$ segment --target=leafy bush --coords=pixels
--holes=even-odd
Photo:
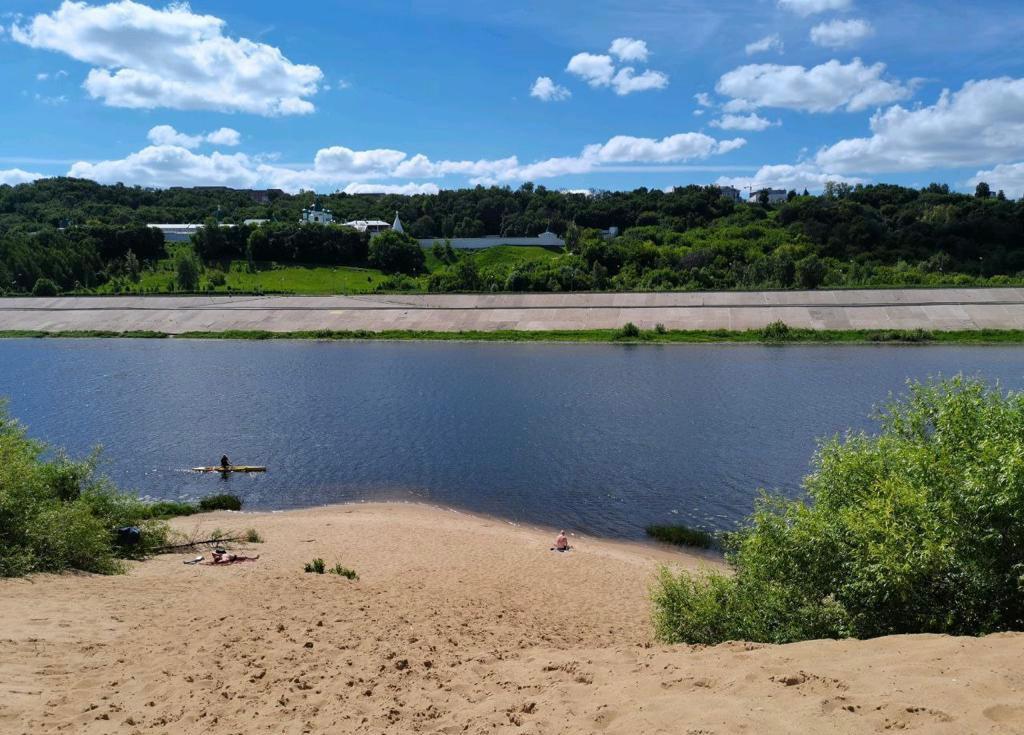
[[[316,558],[304,565],[304,571],[307,573],[325,574],[325,561],[321,558]]]
[[[633,339],[640,338],[641,332],[638,326],[631,322],[627,322],[617,333],[617,338]]]
[[[198,288],[200,274],[202,273],[203,267],[201,262],[192,247],[180,247],[174,252],[173,263],[176,285],[182,291],[194,291]]]
[[[177,501],[158,501],[146,505],[146,510],[149,518],[166,518],[192,515],[200,512],[199,508],[195,504]]]
[[[911,385],[909,395],[884,407],[879,436],[852,433],[823,442],[814,459],[814,472],[804,480],[810,502],[762,497],[748,526],[732,536],[727,558],[734,575],[714,573],[699,577],[662,570],[654,594],[656,635],[668,642],[714,643],[737,639],[779,642],[825,637],[867,637],[906,633],[973,635],[1024,628],[1024,394],[990,390],[983,382],[960,377],[944,382]]]
[[[654,331],[658,334],[662,335],[667,333],[667,329],[663,323],[656,323]]]
[[[700,529],[695,529],[682,525],[651,525],[645,529],[647,534],[653,538],[668,543],[679,545],[703,548],[710,548],[715,542],[714,536],[710,532]]]
[[[46,278],[38,278],[32,288],[32,295],[36,297],[48,297],[57,296],[59,292],[59,287],[53,280]]]
[[[358,574],[352,569],[344,566],[338,563],[327,572],[345,577],[351,580],[358,580],[359,578]]]
[[[389,230],[375,235],[370,242],[368,252],[368,260],[370,265],[390,274],[399,273],[414,275],[423,271],[425,263],[425,255],[417,240],[405,234]]]
[[[786,339],[791,334],[791,328],[784,322],[780,320],[770,323],[759,330],[759,334],[762,339],[769,341],[781,341]]]
[[[260,533],[254,528],[250,528],[246,530],[244,537],[245,541],[249,543],[263,543],[264,540]]]
[[[166,524],[152,519],[147,505],[133,495],[121,493],[107,480],[96,473],[97,454],[81,461],[74,461],[60,454],[52,459],[47,459],[48,449],[42,443],[29,439],[23,427],[9,417],[0,405],[0,576],[17,576],[37,572],[56,572],[72,569],[101,573],[115,573],[123,570],[120,558],[141,557],[166,542],[168,530]],[[118,544],[117,528],[136,527],[141,532],[134,546]]]
[[[206,511],[224,510],[239,511],[242,507],[242,501],[237,495],[231,494],[218,494],[204,498],[199,501],[199,510]]]

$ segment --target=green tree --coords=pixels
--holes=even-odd
[[[180,247],[174,254],[173,262],[175,277],[175,282],[179,290],[186,291],[197,291],[200,276],[203,270],[202,265],[194,250],[190,247]]]
[[[141,276],[141,267],[137,257],[132,250],[128,250],[125,256],[124,267],[125,273],[132,282],[138,283]]]
[[[369,246],[368,260],[371,265],[387,273],[403,273],[411,275],[415,275],[423,271],[425,263],[424,253],[417,240],[408,235],[388,230],[376,235],[371,240]]]
[[[992,197],[991,187],[985,182],[980,182],[976,185],[975,194],[975,198],[986,199]]]
[[[32,295],[36,297],[50,297],[58,295],[60,289],[53,280],[46,278],[38,278],[32,289]]]
[[[1024,457],[1020,433],[1024,422],[1024,393],[1000,393],[979,381],[957,378],[944,382],[911,385],[908,397],[890,403],[880,415],[880,434],[852,433],[824,442],[815,457],[813,473],[805,479],[806,501],[762,497],[748,526],[729,538],[727,559],[734,573],[697,576],[663,570],[654,593],[657,636],[668,642],[717,643],[726,640],[782,642],[825,637],[867,637],[906,633],[984,634],[1024,627]]]

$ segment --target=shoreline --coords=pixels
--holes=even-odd
[[[414,503],[354,503],[288,511],[213,513],[176,519],[171,524],[184,533],[255,527],[265,541],[235,548],[260,559],[223,568],[183,564],[193,553],[166,554],[132,565],[125,575],[62,574],[0,580],[0,618],[6,622],[0,642],[0,731],[41,733],[165,732],[216,735],[238,732],[399,733],[511,732],[537,735],[581,733],[878,732],[909,728],[931,733],[1017,732],[1024,728],[1024,680],[1014,673],[1024,652],[1024,633],[1005,633],[976,639],[920,634],[867,640],[819,640],[780,646],[736,642],[710,647],[664,645],[653,641],[648,588],[660,562],[691,570],[719,566],[687,554],[581,537],[570,554],[551,553],[549,532],[456,510]],[[303,564],[316,557],[353,568],[360,579],[303,573]]]
[[[193,340],[368,342],[445,342],[644,345],[731,344],[785,345],[792,344],[865,345],[1024,345],[1024,330],[1013,329],[951,330],[934,331],[910,329],[828,330],[790,328],[785,335],[768,335],[761,329],[741,330],[642,330],[639,337],[624,336],[620,329],[559,330],[434,331],[430,330],[306,330],[290,331],[238,330],[171,332],[144,330],[0,330],[0,339],[160,339]]]

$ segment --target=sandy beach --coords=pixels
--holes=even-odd
[[[260,560],[226,567],[185,566],[189,554],[168,554],[134,565],[126,576],[59,575],[0,581],[0,733],[492,733],[852,733],[914,730],[924,733],[1024,733],[1024,633],[972,638],[908,636],[862,641],[815,641],[785,646],[733,643],[707,648],[659,645],[652,641],[648,588],[659,563],[692,569],[719,563],[715,559],[654,546],[575,537],[569,554],[550,552],[551,532],[421,505],[361,504],[276,513],[218,513],[175,520],[179,531],[257,528],[266,542],[245,547]],[[316,556],[354,568],[360,580],[302,573],[303,564]]]

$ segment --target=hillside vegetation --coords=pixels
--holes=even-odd
[[[955,192],[935,183],[921,190],[889,185],[856,186],[829,185],[821,196],[793,193],[780,205],[732,202],[716,187],[686,186],[669,191],[638,189],[630,192],[562,193],[527,184],[516,189],[495,187],[445,191],[435,195],[290,195],[275,191],[261,204],[251,192],[214,188],[152,190],[57,177],[19,186],[0,186],[0,292],[37,294],[268,291],[307,293],[343,293],[375,290],[452,291],[686,290],[941,285],[1004,285],[1024,283],[1024,202],[1013,202],[981,185],[974,196]],[[298,225],[300,211],[315,202],[333,210],[338,220],[401,217],[411,237],[392,233],[375,244],[364,234],[341,226]],[[563,252],[537,248],[505,248],[459,253],[445,244],[445,238],[482,235],[533,236],[549,228],[567,241]],[[160,234],[144,225],[156,222],[206,222],[186,253],[165,247]],[[434,247],[422,251],[413,237],[436,239]],[[262,228],[240,224],[250,218],[273,220]],[[600,231],[617,226],[622,234],[610,239]]]

